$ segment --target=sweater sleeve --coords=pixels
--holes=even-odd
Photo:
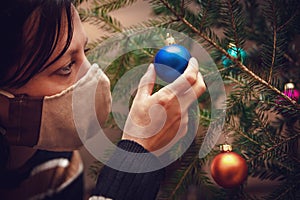
[[[117,149],[111,157],[109,162],[117,163],[118,168],[121,169],[133,168],[136,173],[126,172],[122,170],[117,170],[110,167],[106,165],[102,169],[98,177],[96,185],[91,197],[90,200],[104,199],[123,200],[151,200],[155,199],[157,194],[159,190],[160,184],[164,177],[165,170],[164,168],[153,171],[145,172],[137,172],[146,166],[152,165],[156,163],[160,163],[157,157],[149,152],[137,143],[132,141],[126,140],[121,140],[118,144],[119,148],[128,152],[137,153],[147,153],[145,157],[137,156],[132,156],[135,154],[130,154],[122,153]]]

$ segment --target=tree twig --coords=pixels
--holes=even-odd
[[[183,17],[182,17],[170,6],[168,2],[164,0],[160,0],[169,10],[187,26],[193,31],[201,37],[208,43],[214,47],[232,61],[242,70],[249,75],[254,79],[273,91],[280,96],[293,105],[297,107],[299,107],[299,106],[296,101],[295,101],[286,95],[284,94],[278,89],[267,82],[259,76],[254,73],[254,72],[250,70],[236,58],[230,55],[226,50],[219,46],[216,42],[211,39],[206,35],[195,27]]]

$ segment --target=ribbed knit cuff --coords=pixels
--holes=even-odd
[[[121,140],[117,145],[119,148],[115,150],[115,151],[108,162],[108,166],[120,171],[132,173],[141,173],[153,171],[163,168],[161,163],[159,159],[153,154],[151,153],[142,146],[139,144],[133,141],[127,140]]]
[[[137,143],[133,141],[129,140],[122,140],[118,142],[117,146],[122,149],[126,151],[137,153],[148,153],[149,151],[144,148],[144,147]]]
[[[149,152],[135,141],[123,140],[118,143],[118,147],[111,157],[107,165],[103,167],[98,177],[96,187],[92,194],[94,198],[110,198],[116,200],[154,200],[159,190],[160,184],[164,177],[165,171],[157,157]],[[153,170],[153,166],[158,169]],[[144,172],[148,170],[148,172]]]

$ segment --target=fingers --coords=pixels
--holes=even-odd
[[[188,90],[184,93],[180,95],[180,98],[184,100],[182,101],[192,102],[198,98],[200,96],[206,91],[206,86],[204,82],[203,78],[200,72],[198,72],[197,77],[197,79],[195,83],[191,86],[189,90]]]
[[[200,96],[206,91],[206,85],[203,78],[202,74],[199,71],[197,75],[197,80],[193,86],[192,87],[192,88],[198,98]]]
[[[175,81],[171,83],[162,89],[163,93],[164,91],[165,90],[171,90],[176,95],[178,95],[185,92],[186,91],[196,82],[197,78],[198,68],[198,63],[197,61],[193,56],[189,61],[188,65],[186,69],[182,75],[178,77]],[[169,93],[168,91],[167,93]]]
[[[168,104],[175,96],[179,97],[185,101],[184,105],[189,105],[194,101],[202,94],[205,92],[206,88],[204,81],[198,67],[198,62],[193,56],[189,61],[189,63],[184,73],[180,76],[173,82],[156,92],[152,97],[157,100],[156,102],[162,105]],[[152,94],[156,76],[154,65],[150,64],[147,71],[140,81],[137,93],[136,98],[141,99],[148,97]]]
[[[146,72],[142,78],[141,79],[139,84],[138,89],[136,96],[139,97],[146,95],[146,96],[150,96],[152,93],[156,77],[156,74],[154,69],[154,65],[151,63],[148,68]]]
[[[175,97],[176,96],[185,97],[183,98],[189,102],[189,103],[192,102],[200,96],[206,89],[206,87],[204,81],[200,72],[199,71],[198,63],[196,59],[193,57],[189,60],[189,63],[184,73],[180,76],[173,82],[161,89],[157,94],[158,95],[159,95],[162,100],[160,101],[167,101]]]

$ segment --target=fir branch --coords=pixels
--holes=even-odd
[[[254,72],[250,70],[244,65],[236,58],[232,57],[227,51],[220,47],[213,41],[209,38],[200,32],[194,27],[193,28],[191,27],[194,31],[198,32],[198,34],[222,53],[228,58],[237,64],[238,67],[242,70],[248,74],[257,81],[261,83],[263,85],[272,90],[279,95],[289,102],[293,105],[297,107],[299,107],[296,101],[295,101],[289,97],[284,94],[279,90],[275,87],[271,85],[259,76],[254,73]],[[183,22],[190,25],[187,21],[183,19]]]
[[[184,18],[177,13],[169,4],[168,2],[164,0],[160,0],[171,12],[187,26],[193,31],[214,47],[232,61],[242,70],[249,75],[254,79],[259,82],[266,87],[270,89],[283,98],[291,104],[298,108],[299,106],[296,101],[295,101],[286,95],[281,92],[280,90],[275,87],[271,85],[259,76],[249,69],[243,64],[239,60],[239,59],[232,56],[224,49],[217,44],[216,42],[211,39],[201,31],[199,30]]]
[[[229,131],[234,131],[238,134],[244,136],[242,137],[246,138],[251,142],[257,145],[259,145],[259,143],[257,141],[250,137],[240,129],[237,129],[233,126],[229,124],[226,125],[229,133]]]
[[[166,5],[164,6],[168,9],[179,19],[183,18],[183,16],[178,14],[174,8],[172,8],[172,7],[167,1],[163,0],[158,0],[164,5]]]
[[[180,187],[185,179],[188,175],[189,173],[192,169],[195,163],[198,162],[198,154],[196,154],[196,155],[192,160],[194,161],[188,166],[187,170],[186,168],[184,173],[176,185],[169,198],[171,199],[173,198]]]
[[[235,21],[235,17],[233,12],[233,8],[231,2],[231,0],[227,0],[227,2],[231,18],[231,25],[233,29],[234,34],[234,38],[235,44],[238,48],[239,46],[239,38],[237,34],[238,33],[237,28]]]
[[[183,0],[181,2],[181,7],[180,5],[181,9],[181,15],[184,16],[185,14],[185,7],[184,9],[185,1]]]
[[[285,109],[290,111],[294,111],[296,110],[292,108],[285,105],[279,104],[274,102],[262,100],[257,96],[254,96],[258,103],[265,104],[267,104],[271,107],[269,108],[274,108],[274,107],[282,109]]]
[[[284,183],[280,186],[273,192],[276,192],[264,198],[265,199],[276,200],[280,200],[289,198],[290,200],[290,196],[288,194],[294,190],[298,187],[298,183],[297,182],[291,185],[290,183]]]
[[[208,112],[203,112],[201,113],[200,114],[200,120],[203,124],[203,119],[205,123],[206,121],[208,123],[212,121],[210,117],[208,117],[206,113]]]
[[[295,66],[299,66],[299,62],[298,64],[291,56],[286,53],[284,53],[284,57],[292,64]]]
[[[200,22],[199,30],[202,30],[204,26],[204,24],[208,16],[208,10],[210,6],[211,2],[212,1],[208,0],[207,5],[203,13],[203,15]]]
[[[272,151],[284,144],[289,142],[290,141],[291,141],[298,138],[300,135],[300,133],[296,134],[293,136],[281,141],[282,142],[279,142],[273,146],[264,150],[260,153],[253,157],[247,160],[248,164],[249,163],[258,158],[264,155],[264,154],[268,154],[267,153]]]
[[[116,32],[122,32],[122,26],[120,22],[108,15],[108,13],[103,10],[102,9],[99,16],[100,20],[104,21],[106,25],[108,25]]]
[[[120,22],[116,19],[112,17],[104,10],[99,9],[97,6],[90,9],[78,9],[78,11],[80,15],[81,20],[85,22],[89,22],[91,24],[98,26],[106,31],[114,33],[117,32],[121,32],[123,28]],[[99,24],[103,23],[103,25],[101,25]]]
[[[167,16],[160,16],[153,19],[151,19],[151,18],[136,25],[133,25],[125,29],[125,30],[129,29],[130,30],[137,29],[141,29],[143,27],[147,28],[152,27],[166,27],[172,24],[173,23],[178,22],[178,20]]]
[[[255,123],[256,121],[257,123],[260,128],[257,127],[256,129],[259,129],[259,131],[263,132],[261,133],[267,136],[268,142],[269,140],[272,144],[276,144],[276,142],[273,138],[273,135],[270,134],[270,130],[268,129],[269,123],[267,115],[265,115],[265,111],[264,110],[262,111],[258,109],[257,113],[256,111],[253,112],[255,117],[254,119]]]
[[[227,76],[226,74],[225,78],[232,81],[233,82],[241,86],[245,86],[245,84],[240,81],[239,81],[231,76]],[[226,67],[226,69],[227,69],[227,68]]]
[[[110,0],[106,1],[96,0],[97,3],[98,1],[98,7],[97,5],[96,9],[101,10],[102,10],[108,13],[109,12],[131,5],[137,1],[138,0]]]
[[[116,82],[118,81],[119,73],[113,73],[113,77],[110,79],[113,80]],[[126,57],[128,55],[125,54],[121,56],[121,58],[120,63],[121,63],[125,63]],[[121,67],[124,67],[120,64],[119,65],[118,64],[115,71],[117,72],[121,71]],[[113,87],[113,84],[112,85]]]
[[[272,59],[270,69],[268,81],[268,84],[272,83],[271,82],[272,77],[273,73],[273,70],[275,62],[276,56],[277,40],[277,22],[275,6],[273,1],[270,1],[270,3],[272,7],[273,23],[272,22],[273,26],[273,44]]]
[[[261,94],[260,89],[258,88],[251,90],[253,91],[252,95],[254,99],[253,100],[260,104],[264,105],[268,105],[269,110],[270,109],[273,109],[274,107],[282,109],[285,109],[291,111],[299,111],[296,109],[283,104],[278,104],[278,102],[267,101],[262,99],[262,97],[258,94]],[[233,82],[242,87],[246,87],[246,84],[234,77],[233,76],[225,75],[224,77],[229,80]],[[228,68],[233,68],[233,66],[231,66],[227,68],[224,68],[216,72],[212,72],[215,73],[220,72],[230,69]],[[211,74],[206,74],[208,75],[204,75],[203,78],[209,75]],[[257,90],[258,90],[258,92],[254,92]],[[226,107],[229,108],[231,107]]]
[[[299,12],[299,8],[297,9],[296,10],[292,16],[287,20],[286,21],[286,22],[277,28],[277,31],[281,31],[296,18]],[[298,5],[297,3],[297,7],[300,7]]]
[[[132,36],[126,36],[129,38],[127,38],[132,44],[136,46],[136,49],[141,49],[141,50],[144,54],[149,56],[151,59],[153,56],[153,54],[151,54],[147,51],[145,49],[138,47],[140,46],[136,41],[132,39],[134,35],[130,35]],[[139,27],[140,30],[135,30],[135,34],[138,35],[142,34],[144,32],[148,32],[148,30],[142,29],[142,31]],[[131,28],[130,31],[132,31]]]

